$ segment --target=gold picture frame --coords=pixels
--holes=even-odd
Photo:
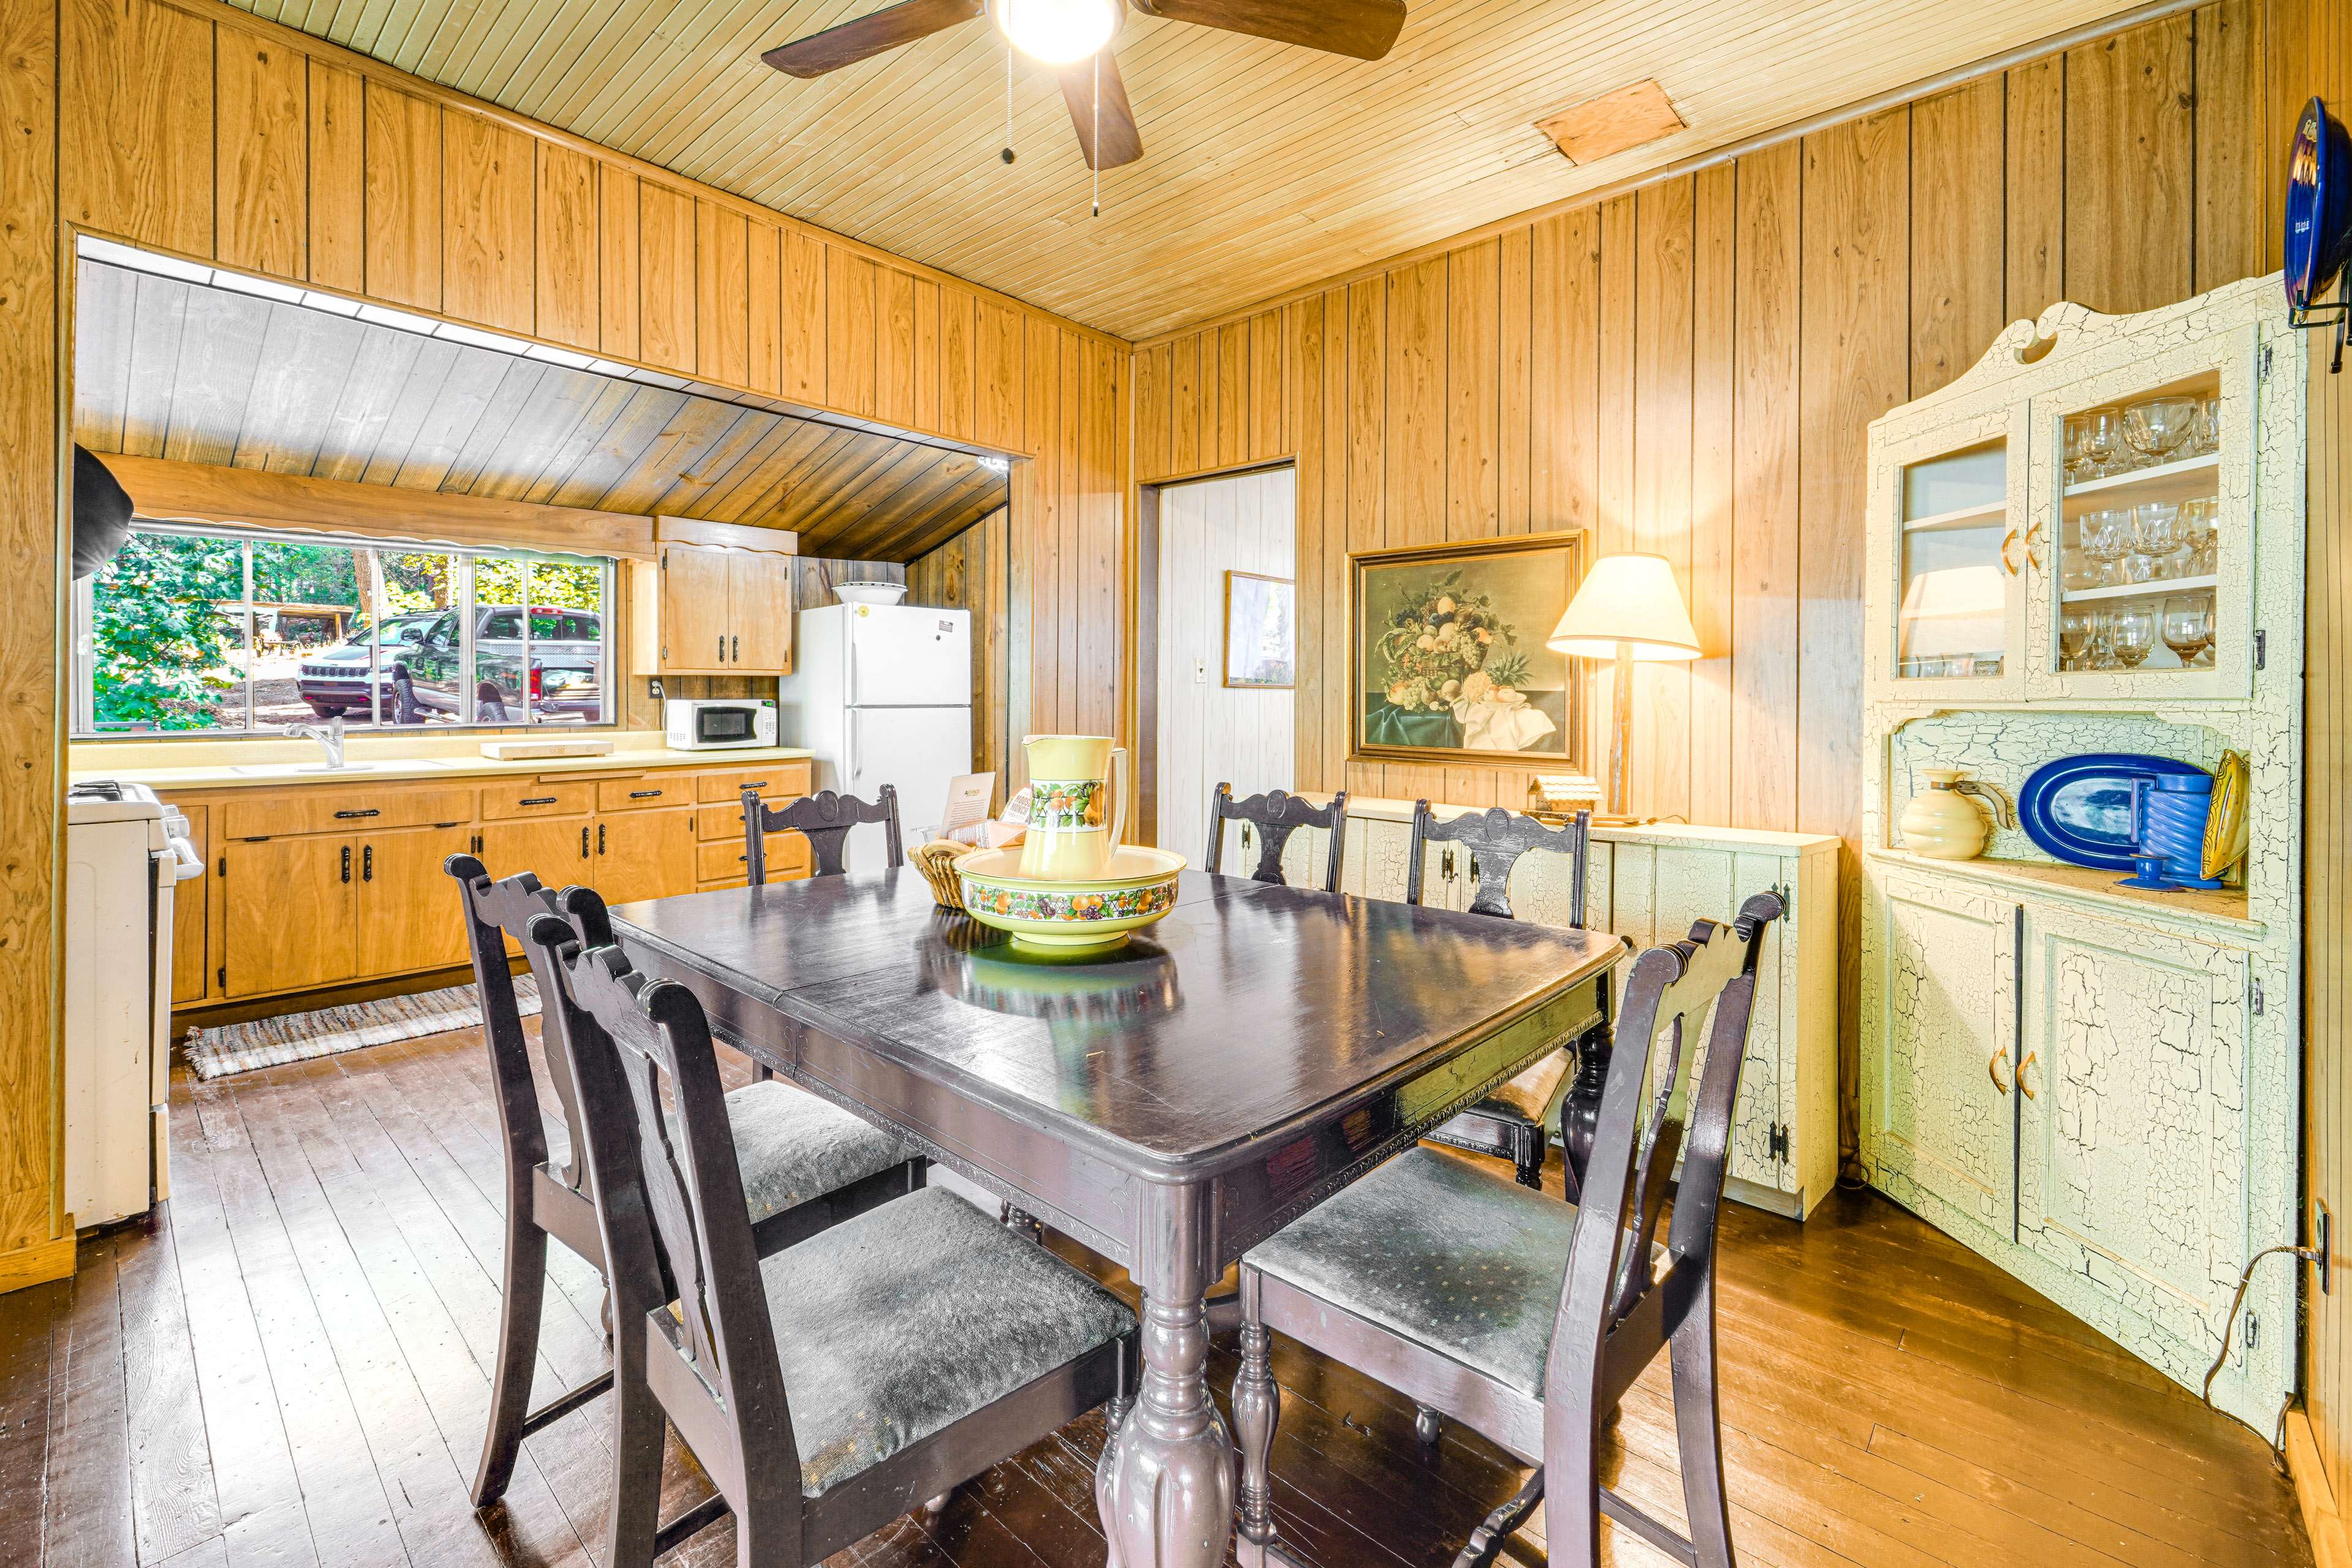
[[[1223,686],[1229,689],[1286,690],[1296,689],[1298,655],[1296,580],[1228,569],[1224,574],[1224,609],[1222,653]]]
[[[1544,647],[1577,585],[1585,558],[1586,536],[1581,530],[1425,544],[1353,553],[1348,558],[1348,697],[1351,760],[1582,772],[1584,662]]]

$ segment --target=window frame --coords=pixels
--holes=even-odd
[[[230,653],[243,657],[242,726],[162,730],[103,730],[97,727],[95,680],[96,572],[71,584],[72,680],[70,740],[76,743],[284,740],[285,728],[257,724],[253,666],[258,622],[254,604],[254,547],[275,544],[347,549],[373,552],[358,573],[362,601],[353,613],[368,623],[368,715],[351,726],[372,733],[418,734],[460,730],[594,731],[619,729],[616,611],[619,591],[617,557],[520,547],[460,545],[442,541],[142,518],[134,518],[130,531],[233,542],[240,546],[241,602],[236,615],[238,635]],[[458,713],[451,722],[401,725],[392,716],[381,683],[383,652],[380,628],[389,620],[437,612],[394,610],[385,603],[382,554],[411,552],[444,554],[450,560],[450,602],[436,617],[457,616],[457,654],[464,675],[457,681]],[[593,612],[558,606],[557,627],[569,616],[593,614],[596,619],[598,719],[592,723],[533,720],[528,677],[534,641],[590,640],[533,637],[530,608],[535,569],[542,563],[597,568],[600,601]],[[522,675],[521,718],[484,721],[478,717],[479,663],[477,631],[482,609],[477,599],[477,562],[521,563],[517,657]]]

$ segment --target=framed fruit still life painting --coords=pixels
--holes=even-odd
[[[1545,646],[1575,589],[1583,542],[1580,531],[1439,543],[1355,554],[1350,559],[1350,690],[1354,724],[1352,755],[1362,760],[1524,766],[1575,761],[1578,700],[1574,660]]]

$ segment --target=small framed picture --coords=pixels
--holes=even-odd
[[[1223,685],[1229,688],[1286,689],[1295,688],[1297,665],[1296,584],[1290,580],[1231,570],[1225,573],[1225,643]]]

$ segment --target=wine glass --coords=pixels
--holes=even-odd
[[[2122,412],[2125,440],[2150,464],[2163,462],[2189,437],[2201,412],[2196,399],[2185,396],[2157,396],[2126,405]]]
[[[2208,455],[2219,452],[2221,441],[2221,399],[2218,393],[2206,395],[2199,400],[2200,410],[2193,455]]]
[[[2112,405],[2085,411],[2080,417],[2084,423],[2084,454],[2090,463],[2094,478],[2102,478],[2123,471],[2124,434],[2120,411]]]
[[[2084,668],[2091,670],[2107,670],[2116,668],[2112,645],[2112,616],[2104,609],[2095,608],[2088,611],[2088,642]]]
[[[2134,605],[2118,610],[2114,616],[2111,627],[2111,645],[2115,658],[2124,669],[2137,669],[2149,655],[2157,639],[2158,616],[2155,609],[2143,605]]]
[[[2213,644],[2210,598],[2200,595],[2179,595],[2168,597],[2163,602],[2161,635],[2167,646],[2173,651],[2183,668],[2192,668]]]
[[[2217,567],[2217,533],[2218,502],[2210,498],[2196,498],[2181,503],[2178,524],[2183,543],[2189,552],[2189,571],[2192,574],[2212,573]]]
[[[2063,671],[2085,668],[2084,658],[2090,650],[2094,613],[2086,608],[2079,606],[2063,609],[2060,619],[2059,638],[2062,658],[2060,667]]]
[[[2147,562],[2147,574],[2133,576],[2133,581],[2142,582],[2181,575],[2182,563],[2175,559],[2183,547],[2183,537],[2179,523],[2179,506],[2167,502],[2146,502],[2133,510],[2134,539],[2139,553]]]
[[[2128,510],[2112,509],[2085,514],[2079,525],[2086,552],[2100,563],[2099,585],[2109,585],[2121,581],[2120,564],[2130,552],[2133,542]]]
[[[2065,478],[2069,483],[2080,483],[2095,476],[2087,449],[2087,422],[2085,415],[2068,416],[2063,422],[2063,464]]]

